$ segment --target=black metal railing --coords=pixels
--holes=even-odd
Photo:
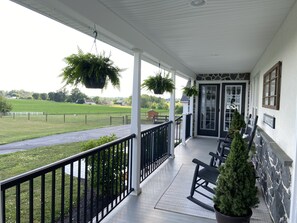
[[[191,128],[192,128],[191,124],[191,120],[192,114],[187,114],[186,117],[186,124],[185,135],[185,139],[187,139],[191,137]]]
[[[130,166],[132,162],[132,139],[136,135],[131,135],[114,141],[93,149],[81,153],[54,163],[8,179],[0,182],[0,202],[1,206],[0,223],[15,222],[89,222],[93,219],[99,222],[119,204],[132,191],[131,182],[132,175]],[[158,133],[163,134],[163,130],[158,130]]]
[[[155,170],[169,157],[170,153],[170,139],[171,121],[141,132],[141,159],[140,182],[144,181],[151,173]]]
[[[182,141],[181,133],[182,125],[182,116],[179,116],[179,117],[175,119],[175,132],[174,145],[175,147],[179,145]]]

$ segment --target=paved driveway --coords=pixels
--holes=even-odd
[[[100,137],[105,135],[109,135],[113,133],[118,137],[122,137],[126,136],[130,134],[130,125],[124,125],[122,126],[115,126],[109,127],[83,131],[67,133],[60,134],[49,136],[17,142],[7,144],[3,145],[0,145],[0,154],[4,154],[31,149],[44,146],[48,146],[67,143],[85,141],[91,139],[96,139]],[[144,130],[154,126],[155,125],[143,125],[140,127]]]

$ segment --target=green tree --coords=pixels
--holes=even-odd
[[[70,94],[67,98],[67,101],[69,102],[78,103],[82,103],[80,102],[84,103],[85,99],[86,97],[87,99],[87,95],[81,92],[78,88],[73,88],[75,89],[72,89]]]
[[[38,93],[33,93],[32,95],[33,99],[38,100],[40,96],[40,94]]]
[[[46,93],[42,93],[41,92],[40,97],[42,100],[47,100],[48,96],[48,94]]]
[[[65,90],[60,90],[56,92],[49,92],[48,95],[49,100],[55,101],[58,102],[65,102],[65,101],[67,97],[67,91]]]
[[[11,111],[12,109],[12,105],[9,103],[7,101],[4,97],[0,96],[0,113],[3,113],[4,114]]]
[[[54,101],[55,96],[55,92],[49,92],[48,95],[48,99],[52,101]]]

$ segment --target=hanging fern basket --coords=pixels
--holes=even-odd
[[[86,88],[96,89],[97,88],[101,89],[104,88],[106,81],[106,76],[104,75],[100,76],[99,78],[95,78],[89,77],[85,79],[84,84]]]
[[[161,95],[166,91],[163,89],[153,89],[154,94],[158,94]]]
[[[169,73],[165,74],[162,75],[161,71],[158,71],[155,76],[150,76],[143,82],[142,87],[154,92],[154,94],[158,94],[160,95],[164,93],[164,92],[168,92],[171,93],[175,88],[175,86],[171,78],[169,78]]]
[[[97,88],[101,89],[105,87],[108,80],[115,87],[119,87],[120,83],[120,75],[121,69],[113,65],[113,61],[108,57],[103,54],[97,55],[89,53],[84,53],[79,49],[77,54],[73,54],[65,58],[65,61],[67,65],[63,70],[63,72],[60,76],[62,77],[67,86],[68,84],[73,85],[81,84],[88,88]]]

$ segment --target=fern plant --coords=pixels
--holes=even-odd
[[[175,86],[172,79],[170,78],[169,77],[169,73],[165,74],[161,74],[163,73],[160,71],[158,72],[157,72],[155,76],[150,76],[145,80],[144,81],[141,87],[151,91],[152,91],[156,94],[162,94],[165,92],[169,92],[171,93],[175,88]]]
[[[187,86],[183,88],[183,92],[185,95],[189,97],[196,96],[198,95],[198,88],[197,90],[196,86],[193,86],[189,87]]]
[[[67,65],[63,70],[62,74],[60,75],[65,83],[65,85],[72,85],[76,86],[80,83],[84,85],[85,87],[90,88],[103,88],[107,86],[107,82],[110,81],[113,86],[119,88],[120,84],[120,72],[123,70],[114,65],[110,57],[106,57],[104,53],[99,55],[95,55],[91,53],[85,53],[79,48],[77,54],[73,54],[69,56],[64,59]]]

